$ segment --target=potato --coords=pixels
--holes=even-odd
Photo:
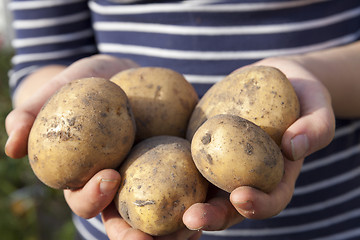
[[[140,141],[153,136],[164,135],[171,135],[185,138],[188,121],[194,108],[198,101],[198,96],[195,90],[192,86],[181,74],[167,68],[153,67],[140,67],[123,71],[113,76],[110,80],[116,83],[124,90],[128,97],[134,114],[137,128],[136,142]]]
[[[278,145],[281,145],[281,141],[284,131],[299,117],[300,111],[300,105],[296,94],[290,82],[282,72],[276,68],[264,66],[251,66],[238,71],[234,72],[221,81],[212,86],[199,102],[195,108],[190,120],[187,133],[187,137],[190,141],[197,128],[209,118],[219,114],[230,114],[237,115],[250,121],[261,127],[265,131],[273,138]]]
[[[197,169],[191,157],[190,148],[190,143],[185,139],[173,136],[156,136],[147,139],[137,144],[132,150],[127,159],[122,165],[120,169],[120,173],[122,177],[120,188],[115,199],[115,203],[119,212],[123,219],[133,227],[151,235],[156,236],[166,235],[176,231],[183,227],[182,217],[184,213],[192,204],[205,201],[208,183],[201,175]]]
[[[126,95],[120,87],[110,81],[99,78],[87,78],[70,82],[53,95],[40,111],[31,129],[28,142],[28,155],[32,169],[37,177],[44,183],[50,187],[57,189],[69,188],[74,189],[82,187],[91,177],[101,169],[118,167],[132,147],[135,136],[135,122]]]
[[[271,192],[278,184],[281,180],[284,172],[284,161],[280,149],[270,136],[259,127],[251,122],[236,115],[220,114],[208,119],[196,132],[191,143],[191,150],[193,159],[197,167],[203,176],[210,182],[216,186],[228,192],[232,191],[239,186],[250,186],[267,193]]]

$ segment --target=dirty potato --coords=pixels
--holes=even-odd
[[[225,115],[221,114],[208,119],[195,133],[191,145],[191,150],[194,162],[201,173],[207,180],[216,186],[228,192],[232,191],[236,188],[242,186],[250,186],[267,193],[271,192],[278,184],[281,180],[284,172],[284,161],[280,149],[270,136],[259,127],[251,122],[236,115]]]
[[[40,111],[31,129],[28,142],[28,155],[32,169],[38,178],[44,183],[52,188],[61,189],[69,188],[74,189],[82,187],[95,173],[102,169],[118,167],[132,147],[135,136],[135,122],[126,95],[120,87],[110,81],[99,78],[87,78],[70,82],[53,95]]]
[[[116,83],[124,90],[128,97],[133,111],[137,127],[136,142],[140,141],[153,136],[164,135],[169,135],[181,137],[185,137],[188,122],[192,112],[198,100],[198,96],[195,90],[192,86],[181,74],[170,69],[158,67],[141,67],[123,71],[113,76],[110,80]]]
[[[261,127],[265,131],[273,138],[278,145],[280,145],[283,134],[288,127],[299,117],[300,111],[300,105],[296,94],[290,82],[284,74],[279,70],[275,68],[266,66],[251,66],[237,71],[230,74],[226,78],[212,86],[199,102],[195,108],[190,120],[186,137],[190,140],[199,126],[211,117],[220,114],[230,114],[237,115],[250,121]]]
[[[125,221],[129,223],[132,227],[154,236],[166,235],[176,231],[183,227],[182,217],[184,213],[192,204],[205,201],[208,183],[201,175],[197,169],[191,157],[190,148],[190,143],[185,139],[172,136],[156,136],[145,140],[137,144],[133,149],[126,160],[120,168],[120,172],[122,179],[119,191],[115,199],[115,203],[120,214]]]

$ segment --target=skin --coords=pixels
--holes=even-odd
[[[293,56],[265,59],[255,64],[273,66],[278,68],[286,74],[292,83],[299,98],[301,107],[301,117],[287,129],[283,137],[281,146],[285,157],[296,161],[285,160],[285,173],[283,179],[275,190],[268,194],[256,190],[249,187],[240,187],[236,189],[229,195],[216,190],[206,203],[198,203],[191,206],[184,214],[183,220],[188,229],[184,229],[169,236],[154,238],[130,227],[119,216],[111,203],[120,181],[120,175],[114,170],[105,169],[96,174],[83,188],[76,191],[65,190],[64,194],[68,204],[73,211],[80,216],[90,218],[101,212],[107,233],[110,239],[199,239],[202,230],[220,230],[240,222],[245,218],[258,219],[264,219],[276,215],[282,211],[289,202],[293,194],[295,182],[299,174],[304,157],[326,146],[333,138],[335,126],[334,113],[340,117],[360,117],[360,103],[357,99],[360,91],[360,82],[358,78],[360,71],[358,64],[360,60],[360,41],[344,46],[299,56]],[[120,70],[137,65],[130,61],[101,55],[81,60],[67,68],[58,66],[48,66],[29,76],[25,83],[21,85],[14,100],[15,108],[8,116],[6,120],[6,127],[9,137],[6,147],[6,153],[13,158],[25,157],[28,134],[35,117],[42,105],[61,85],[76,78],[93,76],[108,78]],[[36,93],[29,91],[26,87],[35,84],[39,84]]]

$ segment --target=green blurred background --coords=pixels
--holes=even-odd
[[[64,199],[62,191],[50,189],[40,182],[38,180],[33,173],[28,162],[27,158],[19,159],[9,159],[4,152],[4,147],[7,139],[7,135],[5,129],[5,118],[12,108],[9,91],[7,74],[11,66],[10,61],[12,54],[11,49],[2,48],[0,42],[0,149],[0,239],[9,240],[29,240],[74,239],[75,230],[71,220],[71,212]]]

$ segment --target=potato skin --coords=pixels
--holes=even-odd
[[[196,132],[191,143],[191,150],[194,162],[201,173],[207,180],[216,186],[228,192],[232,191],[236,188],[242,186],[250,186],[267,193],[271,192],[278,184],[281,180],[284,172],[284,161],[280,149],[270,136],[259,127],[251,122],[236,115],[220,114],[208,119]]]
[[[190,143],[185,139],[172,136],[156,136],[147,139],[137,144],[133,149],[126,160],[122,165],[120,169],[120,173],[122,177],[120,188],[115,198],[115,203],[119,212],[123,219],[129,223],[132,227],[154,236],[160,236],[172,233],[183,227],[182,217],[184,213],[192,204],[205,201],[208,183],[201,175],[197,169],[191,157],[190,148]]]
[[[190,120],[186,137],[190,140],[199,126],[211,117],[220,114],[230,114],[237,115],[250,121],[261,127],[265,131],[273,138],[278,145],[281,145],[281,141],[284,131],[300,116],[300,105],[296,94],[290,82],[282,72],[276,68],[265,66],[250,66],[232,73],[224,79],[212,86],[204,96],[200,100],[195,108]]]
[[[118,167],[132,147],[135,136],[135,124],[128,100],[122,89],[115,84],[107,80],[99,78],[86,78],[73,81],[64,86],[50,98],[40,111],[31,129],[28,142],[28,155],[31,166],[36,176],[44,183],[50,187],[57,189],[64,189],[69,188],[74,189],[82,187],[95,173],[102,169]]]
[[[113,76],[110,80],[116,83],[124,90],[128,97],[134,114],[137,127],[136,142],[140,141],[153,136],[164,135],[171,135],[185,138],[187,125],[193,110],[198,101],[198,96],[192,85],[179,73],[170,69],[158,67],[140,67],[123,71]]]

